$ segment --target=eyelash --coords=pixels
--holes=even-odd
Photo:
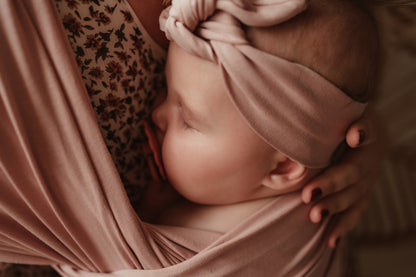
[[[181,120],[184,127],[184,129],[194,129],[185,119],[181,113]]]
[[[185,119],[183,115],[183,112],[181,107],[180,110],[180,120],[181,120],[183,125],[185,129],[192,129],[192,127]]]
[[[192,129],[192,125],[191,127],[182,117],[183,126],[184,124],[185,129]]]

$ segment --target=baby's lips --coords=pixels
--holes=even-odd
[[[162,180],[166,180],[166,176],[163,165],[162,161],[161,156],[160,146],[155,134],[155,133],[152,127],[152,123],[148,121],[144,121],[144,128],[148,141],[151,151],[153,154],[154,159],[160,175],[162,178]]]
[[[155,163],[155,158],[154,160],[153,154],[148,143],[142,145],[142,149],[146,159],[150,172],[151,175],[154,181],[158,183],[161,182],[161,177],[158,171],[157,167]]]

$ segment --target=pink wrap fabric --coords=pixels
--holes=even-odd
[[[161,28],[169,39],[175,42],[187,52],[218,64],[231,99],[237,108],[255,132],[274,148],[295,160],[309,167],[323,168],[330,164],[332,155],[339,144],[343,141],[348,126],[362,115],[366,105],[355,101],[319,74],[306,67],[269,54],[250,45],[246,38],[242,25],[264,27],[276,25],[295,16],[306,8],[307,4],[306,0],[195,0],[173,0],[172,5],[163,12],[160,20]]]
[[[131,207],[117,172],[100,133],[91,105],[53,0],[5,0],[0,11],[0,258],[0,262],[53,265],[64,276],[84,276],[88,277],[107,276],[127,277],[150,276],[340,276],[342,247],[334,252],[326,247],[325,236],[330,220],[317,224],[310,223],[307,218],[309,206],[303,205],[298,193],[288,194],[276,199],[225,234],[181,227],[152,225],[142,222]]]

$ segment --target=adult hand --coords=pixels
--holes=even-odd
[[[309,216],[311,221],[315,223],[320,222],[322,218],[332,214],[340,213],[337,221],[328,238],[328,246],[334,248],[343,236],[356,225],[364,210],[377,177],[384,154],[384,147],[380,133],[380,128],[376,123],[376,118],[372,112],[367,112],[363,117],[350,126],[346,135],[346,139],[348,146],[352,148],[347,151],[338,163],[328,168],[312,180],[303,188],[302,195],[302,200],[306,203],[315,202],[310,211]]]

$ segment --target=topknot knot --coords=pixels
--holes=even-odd
[[[196,29],[200,22],[205,21],[215,12],[217,0],[172,0],[172,7],[170,11],[170,16],[183,23],[186,28],[192,32]]]

